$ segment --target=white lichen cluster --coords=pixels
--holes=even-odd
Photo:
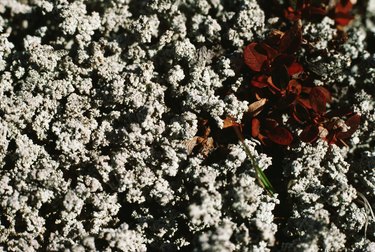
[[[375,71],[371,64],[364,75],[360,63],[370,63],[374,52],[365,52],[365,37],[371,28],[364,29],[358,21],[351,31],[348,45],[337,51],[329,51],[326,58],[314,58],[305,64],[322,68],[322,84],[335,83],[333,90],[348,82],[359,90],[351,99],[357,112],[363,114],[363,124],[352,140],[362,152],[358,162],[355,148],[341,150],[321,142],[315,145],[301,145],[291,149],[287,163],[274,163],[272,169],[284,169],[284,178],[275,181],[289,180],[288,203],[282,202],[279,195],[271,196],[260,186],[253,167],[241,145],[237,143],[229,144],[226,150],[216,148],[213,153],[215,161],[200,154],[189,155],[185,144],[198,133],[200,118],[210,119],[215,128],[220,129],[226,116],[231,116],[240,121],[249,104],[226,91],[235,91],[244,83],[242,49],[248,42],[263,38],[273,24],[265,22],[265,14],[255,0],[220,1],[216,0],[116,0],[112,1],[62,0],[53,1],[36,0],[32,1],[0,1],[0,250],[9,251],[250,251],[270,251],[275,245],[288,251],[340,251],[350,239],[350,247],[360,249],[374,246],[369,241],[374,234],[365,239],[358,233],[368,224],[369,232],[374,230],[373,221],[368,219],[366,209],[357,199],[359,190],[373,203],[375,191],[374,152],[368,148],[374,144],[374,95]],[[327,17],[321,24],[306,25],[304,33],[316,51],[323,50],[336,35],[333,21]],[[256,141],[245,140],[260,167],[267,170],[274,160],[258,151]],[[291,207],[291,216],[280,221],[275,218],[275,207]],[[288,243],[281,242],[278,237],[288,237]],[[351,96],[349,91],[341,97]]]

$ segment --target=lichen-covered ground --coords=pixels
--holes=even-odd
[[[275,197],[269,196],[258,183],[253,169],[241,145],[230,144],[227,151],[214,161],[206,159],[203,154],[189,155],[185,143],[197,134],[199,118],[211,119],[219,128],[228,114],[240,119],[249,104],[245,101],[239,101],[233,93],[244,83],[242,51],[246,43],[263,39],[267,31],[274,29],[274,19],[270,19],[265,7],[267,1],[245,0],[75,0],[0,0],[0,251],[273,251],[375,251],[375,224],[369,205],[375,210],[375,0],[370,0],[364,10],[366,15],[358,15],[347,29],[348,41],[320,57],[308,58],[321,72],[321,82],[333,89],[334,106],[349,105],[362,115],[361,128],[351,137],[350,148],[342,148],[319,141],[313,144],[297,143],[287,149],[279,160],[264,153],[256,140],[245,140],[261,167],[265,169],[277,191]],[[337,32],[333,20],[327,17],[320,23],[304,22],[303,35],[318,51],[327,47]],[[222,89],[232,90],[232,94],[223,94]]]

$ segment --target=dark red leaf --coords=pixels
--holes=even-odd
[[[299,97],[298,100],[299,103],[307,109],[311,109],[312,107],[309,99],[307,99]]]
[[[260,129],[260,122],[257,118],[253,118],[251,122],[251,133],[252,137],[257,137],[259,135]]]
[[[267,81],[267,78],[269,78],[265,75],[257,75],[259,76],[255,76],[251,81],[251,85],[258,88],[263,88],[268,86],[269,85]]]
[[[336,4],[335,11],[335,20],[338,25],[344,26],[348,24],[353,18],[353,17],[351,14],[352,6],[353,6],[351,2],[349,1],[340,1]]]
[[[267,135],[271,141],[277,144],[282,145],[290,145],[292,142],[293,141],[293,137],[291,133],[286,128],[279,126],[271,130],[270,129],[267,133]]]
[[[274,68],[271,73],[272,83],[277,87],[280,89],[285,89],[288,84],[290,79],[287,69],[285,65],[281,65]]]
[[[261,47],[266,51],[267,55],[269,61],[271,61],[278,56],[279,52],[275,49],[270,46],[266,43],[261,43]]]
[[[288,74],[291,76],[301,73],[304,71],[303,66],[296,62],[292,63],[288,68]]]
[[[255,42],[252,43],[245,47],[244,52],[244,61],[247,66],[252,70],[256,72],[262,71],[261,70],[264,63],[267,59],[267,55],[266,54],[259,44]]]
[[[319,87],[313,87],[309,95],[310,99],[311,106],[314,111],[320,114],[324,114],[326,110],[326,102],[327,104],[326,93]]]
[[[294,107],[292,115],[293,117],[297,122],[302,124],[303,123],[310,119],[310,115],[308,111],[304,106],[299,103],[296,103],[296,105]]]
[[[301,141],[311,143],[315,141],[319,136],[319,128],[315,125],[310,125],[306,126],[299,136],[301,140]]]
[[[328,89],[327,89],[323,87],[319,86],[320,87],[314,87],[314,89],[318,89],[324,96],[326,100],[326,102],[330,103],[332,98],[331,99],[331,94]]]
[[[302,90],[302,86],[297,80],[291,79],[293,80],[290,80],[287,87],[287,91],[290,93],[292,93],[298,96],[301,92]]]
[[[358,129],[360,122],[360,115],[356,114],[354,114],[345,121],[345,124],[350,127],[346,132],[339,132],[336,134],[337,138],[343,139],[348,138]]]
[[[314,7],[312,6],[308,8],[307,11],[309,14],[310,15],[319,16],[323,16],[327,14],[327,10],[325,8],[321,7]]]
[[[279,51],[285,53],[291,54],[295,52],[299,49],[300,46],[302,41],[302,24],[301,20],[297,20],[294,24],[292,28],[285,32],[281,39],[279,47]]]
[[[289,19],[287,20],[295,21],[300,19],[301,17],[301,11],[299,10],[295,10],[291,7],[288,7],[285,11],[284,9],[284,14],[285,18]]]
[[[345,14],[339,13],[335,15],[335,21],[337,25],[342,26],[347,26],[353,18],[353,16]]]
[[[293,64],[296,60],[296,59],[293,55],[285,54],[281,54],[276,57],[272,63],[272,65],[273,67],[280,66],[284,65],[288,67]]]
[[[269,130],[272,130],[278,126],[280,124],[274,119],[270,118],[266,118],[262,124],[262,126],[265,126],[263,127]]]

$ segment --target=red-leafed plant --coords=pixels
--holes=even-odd
[[[277,31],[272,32],[269,38],[261,42],[253,42],[244,48],[244,62],[254,74],[249,83],[250,101],[252,105],[265,101],[259,106],[257,114],[246,113],[243,120],[244,128],[243,133],[258,139],[265,145],[289,145],[294,141],[293,134],[282,123],[285,115],[303,130],[299,137],[304,142],[314,142],[320,137],[331,144],[346,145],[345,140],[351,136],[358,127],[360,120],[360,116],[351,112],[338,115],[337,111],[327,113],[327,106],[332,100],[330,91],[326,87],[320,86],[314,86],[310,75],[298,61],[294,54],[300,47],[302,43],[302,20],[296,20],[291,28],[285,32]],[[302,8],[314,8],[306,1],[300,1],[298,6]],[[341,118],[347,117],[346,121]],[[344,4],[340,2],[338,5]]]
[[[330,0],[323,0],[319,1],[309,0],[289,0],[289,4],[284,10],[284,17],[291,21],[295,21],[301,19],[309,19],[320,18],[328,15],[333,18],[338,26],[346,26],[353,19],[353,15],[351,14],[353,6],[353,0],[338,0],[334,1]]]
[[[308,19],[319,18],[328,15],[335,19],[337,27],[347,25],[353,18],[351,12],[353,4],[350,0],[325,0],[321,1],[307,0],[289,0],[289,5],[283,10],[286,21],[292,24],[287,31],[274,30],[264,41],[252,42],[245,47],[243,54],[244,62],[250,71],[248,83],[240,88],[237,94],[239,98],[249,101],[250,105],[241,122],[237,122],[230,116],[224,119],[223,129],[211,128],[206,119],[202,121],[200,133],[188,142],[188,149],[190,153],[196,150],[207,156],[214,148],[240,140],[255,169],[261,185],[272,195],[274,189],[256,162],[245,142],[245,138],[256,138],[265,146],[269,147],[284,146],[289,146],[300,140],[311,144],[320,138],[331,144],[346,146],[348,140],[357,129],[360,123],[360,116],[349,110],[330,110],[329,104],[332,103],[332,97],[329,87],[315,86],[314,77],[316,73],[310,73],[299,60],[296,53],[302,46],[308,47],[308,43],[302,39],[302,23],[301,18]]]

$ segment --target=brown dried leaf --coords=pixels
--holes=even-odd
[[[248,109],[248,113],[253,117],[257,116],[263,109],[265,104],[267,103],[267,99],[265,98],[259,99],[261,100],[256,101],[249,105]]]
[[[227,116],[229,117],[226,117],[223,121],[223,129],[235,126],[240,126],[240,124],[236,122],[234,118]]]

